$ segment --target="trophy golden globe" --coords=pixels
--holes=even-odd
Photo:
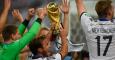
[[[58,35],[59,33],[59,29],[60,25],[59,27],[60,23],[60,14],[59,9],[57,4],[53,2],[50,2],[47,6],[48,17],[49,17],[51,23],[51,27],[53,25],[56,27],[50,29],[53,29],[53,33],[54,35]]]

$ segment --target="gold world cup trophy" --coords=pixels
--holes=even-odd
[[[59,35],[60,31],[59,32],[60,22],[60,12],[57,4],[53,2],[51,2],[47,5],[47,9],[49,20],[50,18],[51,25],[52,27],[52,25],[56,27],[52,28],[50,29],[53,29],[53,36],[55,36],[55,37]]]

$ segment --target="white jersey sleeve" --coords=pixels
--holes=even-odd
[[[55,54],[51,57],[54,57],[55,60],[61,60],[61,56],[58,52],[57,54]]]
[[[52,56],[47,57],[43,57],[36,59],[31,59],[34,60],[61,60],[61,56],[58,52],[57,54],[53,54]]]
[[[92,28],[90,26],[93,20],[92,18],[88,13],[84,12],[85,13],[82,13],[80,17],[81,23],[83,30],[85,30],[86,33],[86,30],[90,30]]]

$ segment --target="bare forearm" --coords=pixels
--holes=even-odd
[[[4,5],[3,12],[0,17],[0,32],[1,32],[6,22],[7,17],[9,9],[10,9],[11,4],[11,0],[4,0]]]
[[[22,23],[24,19],[23,18],[21,15],[19,18],[19,22]]]
[[[8,14],[8,10],[4,10],[0,17],[0,25],[2,29],[3,29],[3,28],[5,25],[7,18]]]
[[[62,41],[61,51],[60,49],[60,54],[62,55],[62,59],[67,55],[68,51],[68,42],[67,38],[62,38],[61,42]]]
[[[69,26],[69,19],[68,14],[64,14],[64,20],[63,25],[65,30],[66,30],[68,36]]]
[[[85,7],[83,3],[83,0],[76,0],[76,4],[78,12],[79,16],[80,15],[84,12],[85,12]]]
[[[26,46],[21,52],[21,53],[28,52],[30,51],[28,47]]]
[[[3,42],[2,32],[1,34],[0,32],[0,43]]]

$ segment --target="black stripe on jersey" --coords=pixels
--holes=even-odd
[[[80,20],[81,20],[81,16],[85,13],[88,13],[86,12],[82,12],[80,16]]]

